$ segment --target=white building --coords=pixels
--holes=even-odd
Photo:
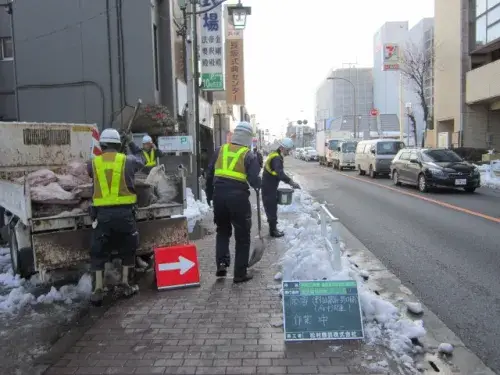
[[[400,46],[404,45],[408,37],[408,20],[401,22],[387,22],[374,34],[374,44],[373,75],[374,107],[378,110],[380,114],[396,114],[399,118],[405,102],[401,94],[402,88],[400,78],[400,72],[397,70],[384,70],[384,46],[390,44]]]
[[[332,121],[342,116],[352,116],[354,113],[354,85],[356,93],[356,115],[360,116],[369,114],[373,106],[373,87],[372,68],[362,68],[351,67],[332,70],[325,78],[318,87],[315,100],[316,104],[315,122],[318,130],[328,128]],[[326,79],[332,77],[337,79]]]

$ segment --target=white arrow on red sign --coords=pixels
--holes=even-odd
[[[188,259],[181,256],[178,257],[179,262],[167,263],[162,263],[158,265],[158,270],[161,271],[170,271],[179,270],[181,275],[185,274],[188,271],[193,267],[195,266],[195,263]]]

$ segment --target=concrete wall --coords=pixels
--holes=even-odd
[[[146,103],[164,103],[175,114],[175,86],[173,82],[171,34],[172,25],[168,18],[171,10],[170,1],[163,1],[161,9],[148,0],[122,0],[122,17],[124,46],[123,57],[118,56],[117,0],[109,0],[109,10],[105,9],[107,0],[91,1],[44,0],[43,4],[37,0],[14,1],[14,16],[17,72],[18,76],[20,119],[24,121],[59,121],[97,123],[101,126],[109,124],[112,115],[120,110],[124,103],[133,105],[139,97]],[[156,88],[153,40],[153,22],[158,25],[158,84]],[[124,60],[125,70],[124,78],[125,88],[120,88],[119,59]],[[108,50],[107,29],[108,16],[110,24],[110,39],[111,51]]]
[[[0,60],[0,118],[7,120],[14,120],[16,117],[15,100],[14,89],[15,85],[14,80],[14,64],[13,60]],[[0,38],[11,37],[11,22],[10,15],[6,12],[4,8],[0,7]]]
[[[400,110],[400,100],[404,102],[404,98],[400,98],[400,73],[397,71],[383,71],[383,44],[392,43],[402,46],[407,38],[408,32],[408,21],[403,22],[387,22],[375,33],[374,38],[373,82],[374,102],[374,106],[378,109],[381,114],[399,114]]]

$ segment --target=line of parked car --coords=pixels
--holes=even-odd
[[[308,161],[318,161],[318,153],[315,148],[311,147],[305,147],[301,148],[296,148],[294,153],[294,157],[301,160]]]
[[[469,193],[473,193],[480,185],[480,171],[476,166],[464,160],[451,149],[437,148],[406,148],[404,143],[398,140],[386,139],[375,139],[371,140],[364,140],[357,142],[355,149],[351,148],[345,150],[347,158],[353,159],[359,175],[367,175],[374,179],[380,176],[391,178],[395,186],[408,185],[417,187],[420,192],[426,192],[435,188],[459,188]],[[315,159],[309,156],[310,150],[297,149],[294,157],[307,161],[318,160],[317,151]],[[335,170],[337,163],[332,163]]]

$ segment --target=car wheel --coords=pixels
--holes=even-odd
[[[392,176],[393,181],[394,185],[399,186],[401,186],[401,182],[399,180],[399,174],[397,170],[394,170]]]
[[[376,173],[373,169],[372,165],[370,165],[369,168],[369,175],[372,179],[376,178]]]
[[[428,187],[426,179],[424,175],[422,174],[420,174],[418,178],[418,187],[419,191],[423,193],[428,192]]]
[[[344,167],[340,166],[339,165],[339,170],[342,171],[344,170]]]
[[[463,189],[465,190],[464,191],[468,193],[474,193],[476,189],[475,187],[467,187]]]
[[[361,168],[359,164],[358,166],[358,174],[361,176],[365,175],[365,170],[364,172]]]

